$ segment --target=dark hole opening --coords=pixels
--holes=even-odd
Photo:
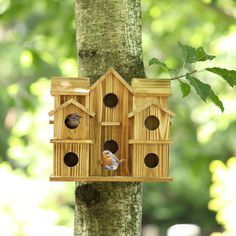
[[[66,127],[70,129],[74,129],[78,127],[79,125],[81,116],[78,113],[75,113],[67,115],[65,119],[65,123]]]
[[[145,127],[150,130],[156,130],[159,126],[160,122],[158,118],[156,116],[152,115],[150,116],[149,116],[146,118],[144,124],[145,122]]]
[[[70,152],[68,153],[64,156],[64,162],[68,167],[72,167],[76,166],[79,160],[78,156],[76,156],[78,155],[72,152]]]
[[[118,98],[115,94],[111,93],[110,93],[106,95],[105,95],[103,99],[104,104],[108,107],[112,108],[116,106],[118,103]]]
[[[113,154],[117,152],[118,150],[118,145],[116,141],[113,140],[109,140],[105,142],[104,145],[104,150],[108,150],[112,152]]]
[[[155,168],[159,163],[159,158],[156,154],[152,153],[150,153],[146,155],[144,161],[146,166],[150,168]]]

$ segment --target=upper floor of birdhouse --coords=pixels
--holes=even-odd
[[[169,133],[167,128],[171,118],[175,114],[168,109],[168,98],[171,94],[170,79],[160,79],[136,78],[132,79],[131,85],[126,82],[115,70],[111,68],[91,86],[89,78],[60,78],[56,77],[52,78],[51,87],[51,95],[55,97],[54,109],[48,114],[54,117],[54,124],[56,124],[54,130],[54,137],[58,139],[91,139],[91,133],[88,128],[90,125],[89,120],[93,118],[93,126],[108,126],[112,127],[119,126],[125,126],[125,124],[131,122],[133,126],[139,126],[141,129],[135,129],[130,138],[143,139],[145,135],[146,129],[153,133],[157,132],[156,136],[160,139],[169,139]],[[79,123],[80,129],[69,128],[65,121],[70,114],[79,114],[81,118]],[[158,131],[154,131],[158,127]]]

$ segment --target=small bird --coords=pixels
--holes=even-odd
[[[65,124],[68,128],[73,129],[77,128],[80,122],[80,118],[83,118],[77,113],[73,113],[75,114],[70,114],[66,117],[65,122]]]
[[[108,150],[104,150],[103,153],[103,154],[102,158],[101,163],[105,168],[105,169],[110,170],[116,170],[119,166],[124,160],[124,159],[119,160],[112,152]]]

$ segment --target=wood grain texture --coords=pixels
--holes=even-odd
[[[170,79],[165,79],[157,78],[159,79],[145,78],[133,78],[131,84],[133,89],[133,93],[135,94],[137,93],[145,96],[149,96],[153,94],[156,96],[170,96],[171,94],[171,92]]]
[[[88,176],[89,172],[89,144],[79,143],[54,143],[54,166],[53,175],[56,177],[61,177],[68,176],[72,177],[77,176],[84,176],[82,177]],[[68,167],[64,162],[64,157],[68,152],[72,152],[74,153],[78,156],[79,160],[78,164],[76,166],[72,167]]]
[[[65,176],[61,177],[55,176],[51,175],[53,176],[50,176],[50,181],[66,181],[64,182],[70,181],[87,182],[85,181],[92,182],[169,182],[173,181],[173,178],[169,177],[164,177],[160,178],[154,177],[130,177],[124,176],[126,177],[120,176],[97,176],[81,177],[77,177]]]
[[[127,115],[132,108],[132,95],[129,87],[125,81],[121,77],[118,73],[114,73],[114,70],[109,69],[107,73],[106,73],[91,87],[90,102],[90,109],[94,111],[96,115],[93,120],[93,126],[90,133],[92,141],[94,139],[94,144],[91,148],[91,152],[90,175],[94,176],[98,176],[102,175],[105,176],[109,175],[114,176],[118,175],[121,176],[125,176],[130,175],[130,163],[128,160],[129,153],[128,155],[129,123]],[[99,164],[101,160],[102,151],[104,150],[103,146],[107,140],[114,140],[118,145],[118,150],[115,154],[118,159],[126,159],[122,164],[117,171],[107,171]],[[107,94],[115,94],[118,99],[118,104],[114,107],[110,108],[104,104],[103,99]]]
[[[151,144],[147,145],[143,144],[134,144],[133,151],[134,154],[133,159],[133,177],[149,177],[164,178],[164,179],[168,178],[169,174],[169,161],[168,144],[151,145]],[[153,153],[157,155],[159,159],[159,164],[154,168],[150,168],[145,165],[144,160],[144,159],[148,153]]]
[[[89,91],[90,83],[90,79],[88,78],[82,78],[62,77],[53,77],[51,80],[51,95],[55,96],[58,95],[88,95]]]

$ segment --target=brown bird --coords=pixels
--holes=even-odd
[[[77,113],[73,113],[75,114],[70,114],[66,117],[65,122],[65,124],[68,128],[73,129],[77,128],[78,127],[80,122],[80,118],[83,118]]]
[[[105,168],[105,169],[110,170],[116,170],[119,166],[124,160],[124,159],[119,160],[112,152],[108,150],[104,150],[103,153],[103,154],[102,158],[101,163]]]

